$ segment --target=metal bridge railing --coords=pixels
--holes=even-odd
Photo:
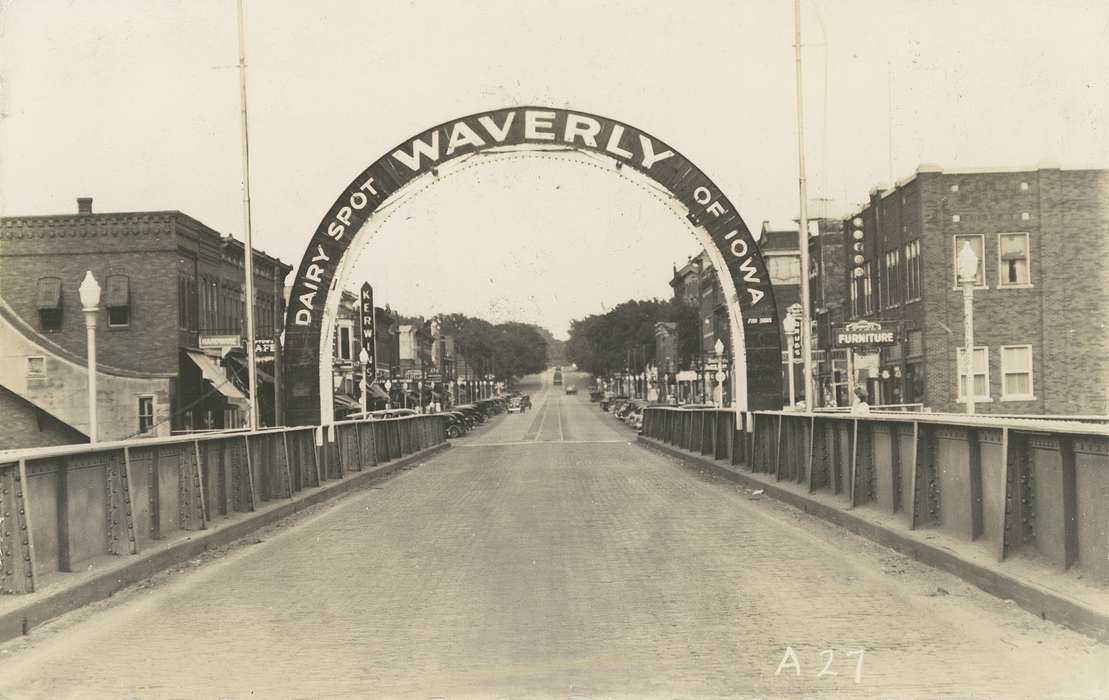
[[[326,426],[273,428],[251,431],[208,432],[128,441],[6,451],[0,455],[0,593],[29,593],[35,589],[37,577],[54,571],[71,572],[98,555],[131,555],[180,531],[205,530],[212,521],[254,511],[262,502],[292,498],[296,493],[446,442],[444,417],[435,414],[379,420],[345,421]]]
[[[1032,416],[1016,418],[917,413],[850,414],[773,411],[739,414],[725,410],[688,410],[651,406],[645,410],[644,437],[741,467],[747,471],[771,475],[778,482],[791,482],[810,493],[821,492],[835,496],[845,508],[870,507],[897,515],[906,529],[933,527],[967,540],[980,541],[1000,561],[1018,551],[1042,557],[1064,571],[1076,565],[1099,581],[1109,576],[1109,426]]]

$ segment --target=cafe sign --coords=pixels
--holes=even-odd
[[[888,346],[897,344],[899,335],[899,327],[897,322],[860,320],[848,323],[833,325],[833,346],[838,347],[851,348],[869,346]]]

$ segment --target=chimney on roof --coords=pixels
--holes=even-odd
[[[90,197],[79,197],[77,200],[79,214],[92,214],[92,205],[93,199]]]

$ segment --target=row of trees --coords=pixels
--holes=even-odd
[[[570,336],[566,346],[567,358],[582,370],[602,377],[609,372],[627,369],[640,370],[646,365],[655,363],[655,324],[659,322],[672,322],[677,324],[677,362],[684,367],[698,351],[698,319],[696,310],[690,305],[676,299],[665,301],[653,300],[629,300],[604,313],[571,322]]]
[[[545,330],[531,324],[516,322],[493,324],[485,320],[459,313],[438,314],[434,319],[438,323],[442,334],[454,336],[457,350],[467,361],[503,378],[518,377],[543,371],[548,365],[548,345],[544,338]]]

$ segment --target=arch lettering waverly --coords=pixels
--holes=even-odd
[[[683,206],[716,269],[727,269],[728,275],[719,275],[731,318],[735,397],[737,410],[780,409],[782,372],[780,331],[772,287],[757,241],[734,207],[714,183],[676,150],[655,138],[624,123],[579,111],[542,107],[516,107],[475,114],[441,124],[410,139],[378,159],[349,184],[333,204],[312,237],[294,279],[285,322],[284,369],[288,424],[316,424],[331,417],[329,377],[321,381],[321,346],[322,334],[331,327],[324,320],[329,295],[341,293],[332,288],[336,275],[342,275],[342,262],[357,233],[379,208],[417,178],[435,171],[450,161],[480,151],[557,147],[595,153],[611,158],[615,168],[628,167],[656,182]]]

